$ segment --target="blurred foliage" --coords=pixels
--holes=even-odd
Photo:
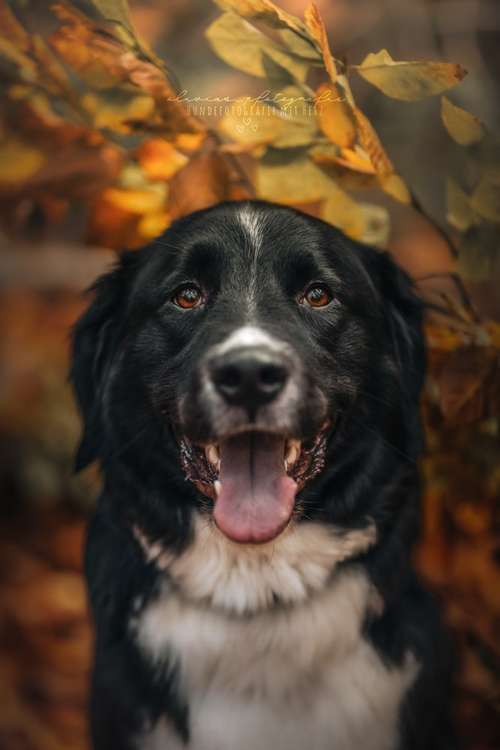
[[[387,50],[369,54],[358,64],[351,64],[332,53],[322,18],[311,4],[300,19],[267,0],[216,0],[221,12],[206,32],[211,48],[232,67],[262,80],[268,94],[261,98],[243,97],[232,103],[216,128],[193,116],[170,70],[136,34],[124,0],[0,0],[0,217],[7,237],[4,256],[28,237],[34,224],[45,230],[72,219],[76,206],[86,221],[74,228],[72,239],[115,249],[140,246],[160,233],[176,217],[222,200],[258,196],[297,206],[343,228],[352,237],[385,247],[390,237],[389,205],[405,205],[423,213],[414,191],[399,174],[374,127],[355,99],[354,78],[407,107],[420,98],[440,95],[459,83],[466,73],[459,64],[435,61],[394,61]],[[443,95],[440,115],[454,149],[450,175],[443,175],[448,225],[443,234],[447,257],[443,274],[433,273],[432,254],[415,242],[416,283],[429,308],[426,329],[430,368],[423,407],[428,446],[424,459],[424,535],[416,556],[420,568],[444,599],[446,618],[456,636],[463,662],[457,679],[456,712],[469,749],[490,750],[498,747],[500,586],[499,574],[500,416],[500,324],[481,315],[470,295],[470,281],[485,280],[493,287],[498,271],[500,171],[499,140],[475,117]],[[86,748],[84,712],[90,639],[79,567],[83,520],[99,483],[94,471],[73,479],[70,468],[80,426],[66,381],[68,330],[84,305],[71,284],[61,290],[61,274],[55,287],[10,289],[0,303],[1,353],[0,442],[4,459],[0,477],[3,491],[2,510],[11,518],[2,533],[0,611],[0,745],[10,749],[56,750]],[[77,266],[75,253],[67,249],[69,272]],[[23,256],[22,242],[14,251]]]

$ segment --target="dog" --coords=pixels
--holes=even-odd
[[[421,305],[407,276],[387,254],[349,239],[339,229],[291,208],[258,201],[226,202],[176,220],[163,235],[141,250],[123,253],[115,269],[97,281],[94,300],[74,329],[71,377],[85,428],[75,464],[78,470],[98,459],[104,483],[89,530],[85,556],[85,571],[96,636],[90,707],[93,746],[97,750],[440,750],[455,747],[449,720],[450,652],[435,602],[416,577],[410,556],[419,531],[419,477],[417,460],[422,448],[419,403],[425,368]]]

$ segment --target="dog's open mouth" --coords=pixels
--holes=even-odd
[[[213,518],[220,530],[231,540],[243,543],[263,543],[274,539],[286,528],[294,511],[296,494],[323,469],[328,425],[324,425],[318,434],[311,440],[303,442],[267,432],[249,431],[230,436],[218,442],[199,447],[184,438],[181,442],[181,457],[182,465],[188,479],[192,481],[203,494],[214,501]]]

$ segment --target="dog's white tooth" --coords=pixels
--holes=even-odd
[[[221,483],[218,479],[214,482],[214,486],[217,497],[218,496],[221,490]]]
[[[205,449],[205,453],[208,460],[214,467],[218,468],[220,464],[219,452],[217,446],[214,444],[209,444]]]
[[[298,458],[300,454],[301,446],[301,441],[294,439],[292,440],[288,440],[286,446],[285,464],[285,468],[287,469],[294,465]]]

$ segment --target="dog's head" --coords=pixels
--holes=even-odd
[[[414,459],[418,443],[417,414],[423,367],[420,306],[412,292],[410,282],[385,254],[351,241],[333,227],[294,210],[260,202],[222,204],[178,220],[161,238],[142,250],[123,255],[118,268],[97,282],[95,300],[75,329],[72,377],[86,427],[77,460],[79,468],[97,458],[102,464],[110,493],[132,496],[151,527],[170,529],[195,507],[212,514],[219,529],[234,542],[266,542],[279,535],[293,517],[334,519],[352,513],[366,513],[370,483],[387,481],[395,464]]]

